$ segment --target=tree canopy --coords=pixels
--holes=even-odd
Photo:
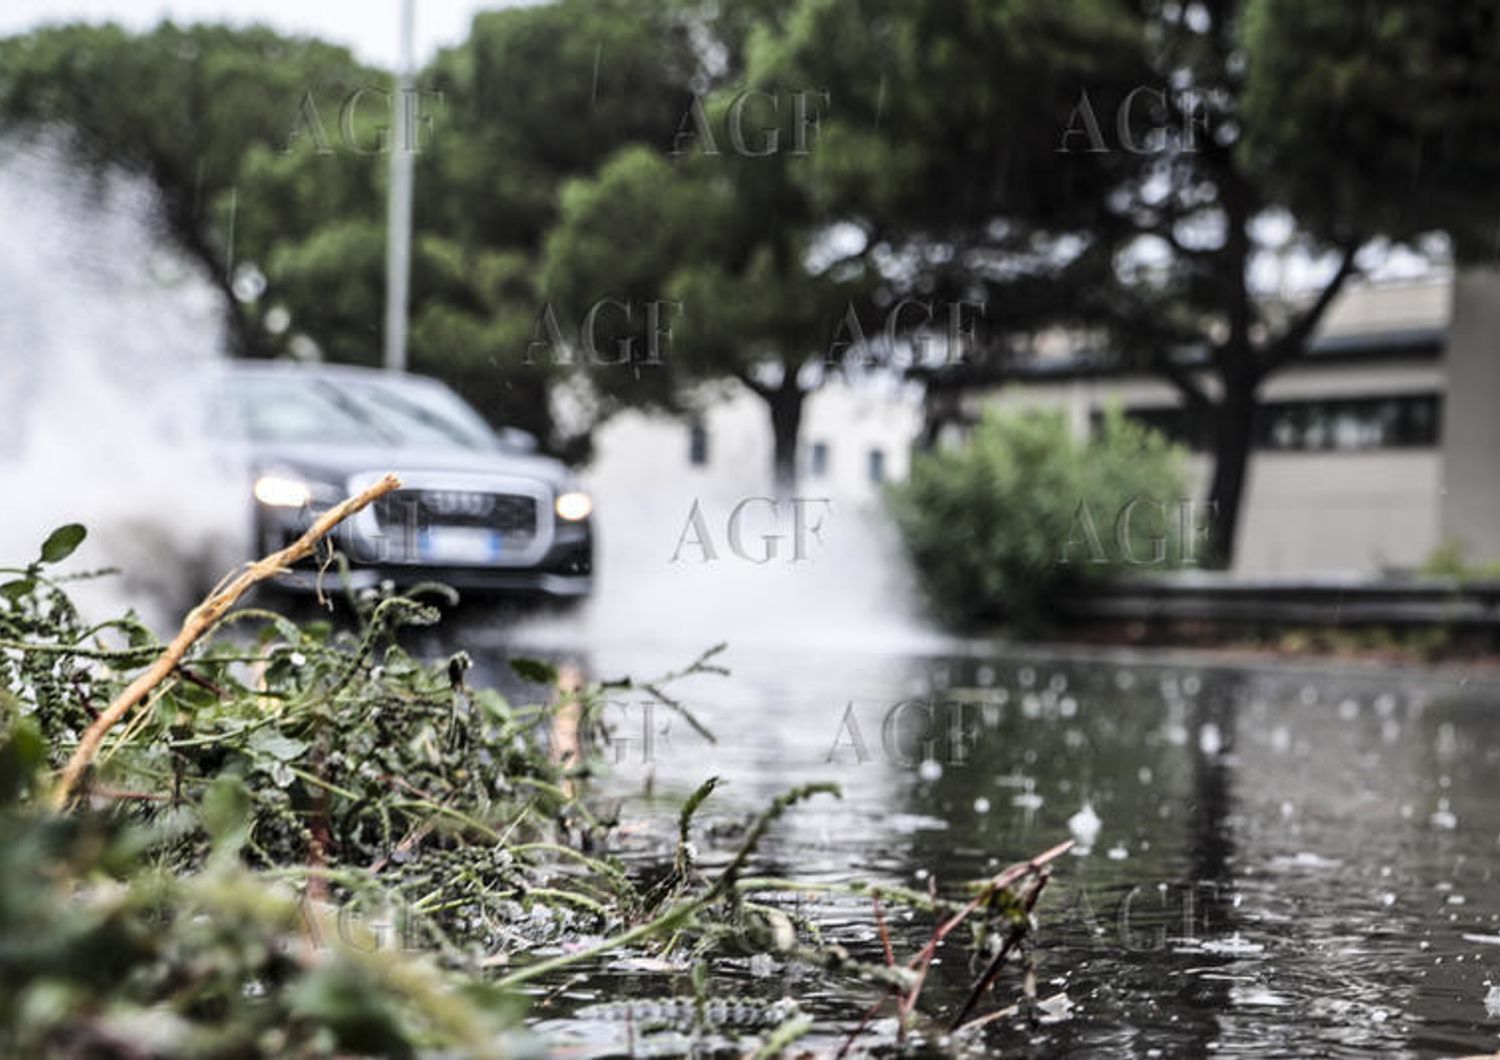
[[[548,396],[561,381],[585,379],[596,417],[636,403],[680,411],[703,382],[732,381],[767,402],[781,481],[793,475],[802,402],[834,370],[896,352],[869,335],[916,303],[894,332],[905,335],[966,305],[984,324],[977,345],[943,344],[945,379],[958,385],[1003,381],[1041,331],[1064,328],[1102,361],[1169,379],[1212,433],[1218,560],[1230,560],[1260,389],[1267,377],[1298,361],[1342,286],[1395,243],[1431,249],[1430,233],[1443,232],[1461,261],[1495,255],[1500,167],[1500,0],[1461,5],[1382,0],[1356,5],[1308,5],[1286,0],[932,0],[764,0],[731,6],[700,0],[559,0],[477,15],[466,38],[420,71],[414,100],[392,100],[389,77],[334,46],[257,27],[62,25],[0,42],[0,119],[10,130],[62,130],[85,161],[140,171],[156,185],[173,239],[220,286],[237,352],[255,357],[314,350],[331,359],[374,363],[380,346],[387,151],[418,152],[410,342],[412,366],[454,382],[492,419],[536,430],[553,450],[583,456],[588,438],[553,422]],[[1289,257],[1321,268],[1322,285],[1289,298],[1263,278]]]

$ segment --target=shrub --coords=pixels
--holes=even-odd
[[[962,448],[919,455],[908,480],[890,491],[891,507],[922,586],[939,616],[960,626],[1003,621],[1027,629],[1043,622],[1057,593],[1124,570],[1157,570],[1179,565],[1192,548],[1178,532],[1178,501],[1184,497],[1183,452],[1160,435],[1111,409],[1089,441],[1075,440],[1061,414],[1041,411],[988,412]]]

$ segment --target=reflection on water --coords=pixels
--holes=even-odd
[[[625,742],[601,789],[664,850],[677,798],[712,773],[726,778],[707,821],[747,815],[789,785],[827,778],[843,784],[844,799],[811,802],[786,821],[764,852],[765,870],[817,879],[867,878],[951,887],[1048,847],[1088,821],[1085,806],[1099,819],[1089,854],[1065,859],[1040,907],[1039,988],[1042,997],[1064,990],[1073,1006],[1065,1018],[1037,1025],[1001,1025],[983,1048],[1014,1047],[1039,1055],[1360,1054],[1376,1051],[1438,1056],[1494,1051],[1500,1043],[1500,1014],[1485,1007],[1500,964],[1500,786],[1500,686],[1413,674],[1183,666],[1029,656],[942,658],[737,652],[730,648],[731,679],[696,678],[680,691],[719,739],[711,746],[679,721],[623,700],[614,707]],[[686,977],[604,968],[550,998],[543,1030],[586,1055],[625,1051],[623,1024],[591,1017],[594,1002],[688,992]],[[870,1000],[782,966],[758,977],[743,965],[721,992],[774,1000],[787,995],[851,1028]],[[867,904],[831,901],[810,907],[835,938],[874,956],[878,944]],[[977,973],[957,956],[934,969],[923,1006],[951,1017]],[[586,663],[597,677],[650,673],[685,661],[595,651]],[[898,951],[915,952],[932,925],[898,924]]]

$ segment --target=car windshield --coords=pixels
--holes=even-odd
[[[419,381],[395,383],[268,375],[249,375],[236,381],[234,397],[246,433],[253,441],[290,444],[409,445],[476,450],[496,448],[498,442],[483,421],[456,396],[438,386]]]
[[[423,380],[383,381],[340,381],[337,390],[383,430],[394,432],[402,443],[459,447],[467,449],[494,449],[498,443],[492,431],[472,409],[444,386]]]

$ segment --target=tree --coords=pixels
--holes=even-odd
[[[1103,202],[1127,166],[1114,158],[1089,167],[1074,166],[1055,149],[1085,83],[1100,106],[1114,106],[1143,77],[1139,43],[1110,3],[1073,4],[1070,17],[1043,0],[962,0],[941,4],[913,4],[884,0],[802,0],[779,33],[764,33],[755,52],[757,77],[818,89],[829,102],[815,155],[794,176],[826,228],[843,231],[851,248],[844,268],[863,268],[873,316],[884,331],[869,343],[882,362],[961,376],[967,383],[1002,379],[1012,342],[1071,313],[1080,290],[1097,281],[1109,258],[1099,233],[1109,220]]]
[[[1493,261],[1500,252],[1500,4],[1493,0],[1438,5],[1399,0],[1360,5],[1309,5],[1281,0],[1252,0],[1245,15],[1247,148],[1259,169],[1272,175],[1301,222],[1336,240],[1353,217],[1393,239],[1410,240],[1438,228],[1449,235],[1458,261]]]
[[[1494,180],[1461,165],[1493,154],[1495,15],[1411,2],[1337,8],[1269,0],[1221,0],[1180,4],[1095,0],[897,5],[883,0],[803,0],[780,44],[781,64],[828,77],[839,104],[824,141],[843,169],[827,188],[831,206],[880,236],[871,246],[907,265],[890,279],[900,290],[964,292],[989,304],[990,357],[955,371],[962,382],[1003,380],[1019,335],[1055,325],[1101,340],[1114,363],[1154,372],[1175,385],[1210,433],[1214,464],[1208,499],[1218,509],[1211,552],[1220,565],[1231,563],[1261,387],[1269,376],[1301,360],[1328,307],[1358,270],[1359,254],[1456,222]],[[1324,280],[1303,299],[1283,300],[1256,283],[1257,270],[1279,253],[1322,262]],[[1423,204],[1432,162],[1445,158],[1444,193]],[[1466,133],[1457,144],[1444,131],[1456,118]],[[1381,132],[1398,131],[1394,158]]]
[[[565,1],[477,14],[465,41],[438,54],[419,79],[440,99],[440,120],[417,180],[411,340],[413,365],[445,376],[489,414],[542,435],[551,449],[576,460],[587,454],[589,422],[580,426],[555,424],[549,398],[552,388],[574,371],[562,358],[532,344],[546,302],[538,283],[543,241],[558,217],[561,189],[569,179],[590,174],[622,145],[662,136],[684,104],[696,64],[687,26],[663,0],[589,2]]]
[[[810,200],[792,174],[807,158],[786,147],[797,131],[775,124],[802,108],[775,84],[754,91],[725,90],[703,102],[690,149],[675,158],[641,145],[621,151],[591,180],[572,183],[564,193],[562,218],[548,242],[544,280],[548,295],[579,313],[606,297],[625,306],[664,305],[675,317],[670,351],[653,362],[596,366],[592,374],[598,389],[676,409],[691,388],[714,379],[732,379],[766,404],[773,439],[772,472],[777,489],[788,492],[795,481],[797,445],[806,398],[856,346],[851,340],[837,341],[838,325],[866,294],[865,272],[821,261],[817,252],[826,234]],[[753,99],[761,106],[751,135],[746,101]]]
[[[766,404],[773,439],[772,474],[779,489],[789,489],[795,478],[798,437],[807,396],[860,346],[841,324],[868,299],[868,268],[835,249],[823,214],[803,175],[822,146],[817,140],[828,97],[813,86],[782,78],[755,56],[789,5],[770,1],[742,8],[680,4],[675,10],[698,30],[697,64],[673,117],[636,145],[617,152],[594,177],[567,186],[558,224],[547,240],[543,281],[548,303],[562,308],[565,318],[582,319],[603,305],[618,307],[603,339],[590,328],[595,347],[624,351],[623,340],[642,357],[592,358],[590,380],[607,401],[680,409],[700,384],[731,379]],[[657,329],[670,314],[670,353]]]

